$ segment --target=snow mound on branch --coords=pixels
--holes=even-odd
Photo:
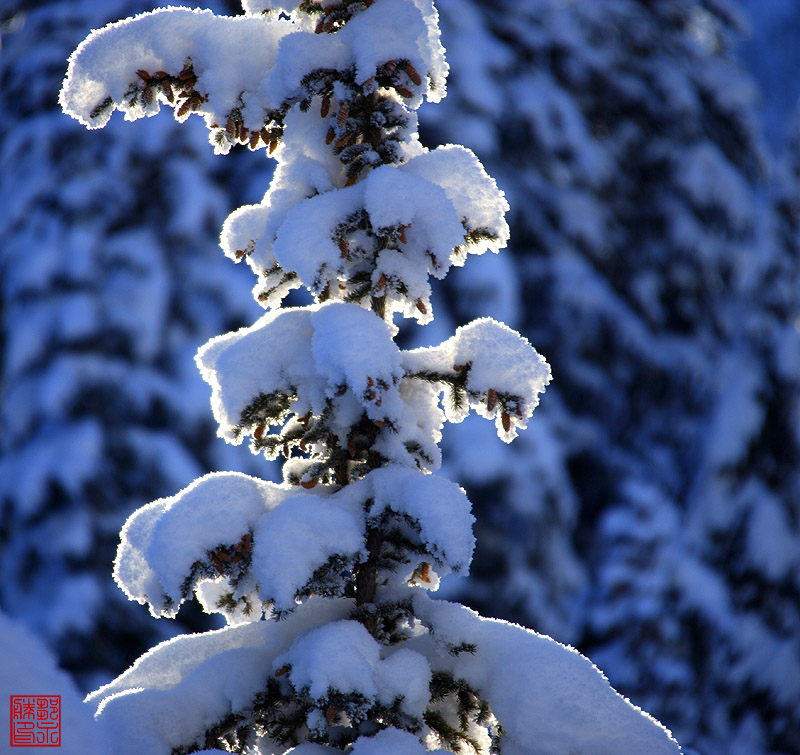
[[[90,34],[70,57],[68,73],[59,98],[64,110],[89,128],[104,127],[115,107],[124,110],[128,121],[155,114],[167,98],[158,85],[149,100],[130,95],[145,80],[136,73],[141,69],[151,76],[161,71],[175,77],[190,63],[197,78],[194,89],[202,98],[197,107],[211,129],[225,124],[232,112],[238,111],[246,128],[260,130],[265,123],[265,113],[302,94],[303,77],[317,69],[355,70],[359,84],[375,75],[378,67],[392,59],[405,58],[419,71],[429,75],[405,106],[418,108],[424,96],[436,102],[444,95],[447,71],[432,2],[424,0],[386,0],[358,15],[336,34],[314,35],[311,18],[305,14],[293,14],[290,20],[271,15],[252,15],[265,8],[262,2],[248,5],[249,15],[230,17],[213,15],[212,11],[170,7],[142,14],[109,25]],[[247,66],[241,63],[242,50],[247,50]]]
[[[354,186],[334,190],[330,177],[337,170],[305,155],[289,154],[290,168],[282,163],[262,203],[237,209],[226,221],[221,239],[225,253],[235,261],[243,256],[258,276],[273,276],[278,269],[290,277],[272,281],[269,291],[258,296],[265,307],[277,306],[290,290],[302,284],[317,294],[346,299],[357,289],[357,274],[365,260],[376,258],[371,277],[372,297],[385,297],[387,311],[415,318],[423,325],[432,319],[430,276],[443,279],[453,265],[463,265],[467,255],[500,250],[509,239],[505,214],[509,207],[503,194],[472,152],[452,145],[421,153],[405,164],[379,166]],[[366,230],[360,221],[362,214],[368,222]],[[388,245],[380,239],[389,236],[393,239]]]
[[[315,571],[334,556],[341,556],[344,561],[354,561],[364,553],[364,521],[360,510],[353,513],[335,504],[333,499],[325,500],[316,495],[303,494],[289,497],[279,506],[260,519],[255,530],[252,572],[258,583],[259,596],[264,600],[273,600],[277,610],[296,608],[295,595],[312,577]]]
[[[414,598],[415,613],[425,624],[433,628],[434,638],[454,646],[467,642],[478,646],[475,654],[461,653],[453,660],[452,669],[455,676],[466,680],[486,698],[505,732],[502,746],[504,755],[517,755],[573,753],[579,755],[678,755],[681,749],[665,727],[617,693],[591,661],[572,648],[514,624],[482,617],[464,606],[432,599],[421,593]]]
[[[371,519],[378,519],[383,512],[388,510],[407,515],[419,525],[421,538],[430,552],[441,564],[449,566],[455,573],[464,573],[471,562],[475,541],[472,531],[472,525],[475,521],[471,511],[471,504],[464,490],[450,480],[433,475],[425,475],[397,466],[388,466],[374,471],[358,485],[370,486],[373,503],[367,515]]]
[[[129,670],[112,682],[89,695],[86,700],[97,705],[97,717],[112,733],[114,742],[113,755],[169,755],[173,748],[202,738],[205,729],[224,717],[249,705],[256,693],[263,689],[276,657],[288,651],[298,634],[343,619],[351,609],[352,601],[311,598],[284,621],[260,621],[197,635],[184,635],[156,646],[138,660]]]
[[[224,123],[229,113],[240,104],[237,96],[242,92],[243,112],[253,111],[253,126],[263,124],[264,101],[253,101],[264,78],[273,68],[280,38],[298,29],[294,23],[273,18],[215,16],[211,11],[172,7],[160,9],[107,25],[89,35],[70,57],[68,73],[61,92],[60,101],[64,110],[90,129],[104,127],[113,113],[110,108],[96,114],[96,107],[108,98],[120,106],[132,85],[142,83],[136,72],[141,69],[152,75],[160,70],[176,76],[190,60],[199,79],[194,87],[208,100],[209,122]],[[158,97],[148,105],[124,106],[126,120],[132,120],[157,113],[160,108]],[[242,49],[247,49],[248,66],[241,65]]]
[[[260,516],[276,506],[293,492],[290,488],[237,473],[211,473],[194,481],[191,485],[174,496],[156,501],[137,510],[128,520],[123,528],[114,569],[115,580],[132,600],[150,604],[153,615],[173,615],[183,599],[182,587],[195,562],[207,560],[206,554],[221,545],[233,545],[252,532]]]
[[[414,158],[402,166],[402,170],[415,174],[442,187],[459,217],[465,220],[468,228],[486,230],[495,237],[485,246],[495,252],[505,247],[511,235],[504,214],[510,209],[505,196],[472,151],[460,145],[444,145]]]
[[[341,621],[316,628],[296,640],[289,652],[278,657],[273,664],[275,671],[286,665],[291,667],[289,677],[295,689],[307,689],[312,698],[320,700],[326,697],[331,690],[346,693],[356,692],[374,700],[378,694],[373,678],[373,670],[380,659],[381,647],[361,623],[353,621]]]
[[[447,420],[460,423],[465,417],[470,405],[482,416],[495,419],[498,435],[508,443],[517,436],[516,427],[524,428],[539,402],[539,396],[551,379],[550,367],[525,338],[511,328],[490,318],[480,318],[458,329],[452,337],[439,345],[403,352],[403,361],[407,374],[428,375],[466,373],[465,389],[468,397],[468,406],[445,405]]]
[[[389,706],[400,697],[405,711],[421,717],[430,700],[431,669],[427,659],[417,651],[402,647],[393,651],[382,647],[359,621],[346,620],[318,627],[299,637],[288,652],[274,660],[275,670],[289,666],[288,676],[296,690],[307,690],[313,699],[319,702],[326,701],[331,692],[362,695],[371,703],[377,701]],[[381,659],[382,649],[387,655]]]
[[[198,351],[197,362],[203,377],[213,388],[212,409],[220,427],[220,435],[233,444],[241,443],[240,426],[242,414],[259,396],[281,393],[293,398],[292,411],[300,415],[311,412],[319,416],[344,383],[348,392],[374,419],[383,419],[399,412],[401,402],[395,386],[402,376],[400,352],[392,340],[387,324],[373,313],[351,304],[330,302],[324,304],[267,313],[252,326],[213,339]],[[354,350],[352,340],[355,332],[361,347]]]

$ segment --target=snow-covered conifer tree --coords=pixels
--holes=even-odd
[[[142,507],[124,525],[114,573],[126,593],[160,616],[172,616],[193,593],[208,610],[225,615],[226,629],[175,639],[150,651],[123,675],[91,696],[120,753],[261,752],[388,754],[425,752],[584,753],[675,753],[679,748],[665,730],[614,692],[590,661],[551,639],[428,596],[444,574],[466,572],[474,548],[469,500],[458,486],[438,476],[440,429],[445,420],[458,422],[473,408],[508,442],[526,425],[550,376],[546,363],[520,334],[489,318],[472,321],[438,346],[401,351],[394,341],[396,312],[424,324],[432,319],[430,278],[442,278],[470,255],[498,249],[506,243],[505,198],[471,152],[455,145],[428,151],[417,140],[415,110],[423,100],[443,97],[446,71],[435,11],[429,0],[245,1],[245,16],[230,17],[173,8],[138,16],[94,32],[72,57],[61,100],[66,110],[91,128],[103,126],[116,108],[132,120],[171,105],[180,121],[197,112],[205,118],[215,150],[225,153],[237,142],[268,150],[278,161],[275,178],[262,203],[233,212],[223,230],[223,248],[232,259],[245,259],[258,277],[254,295],[269,310],[254,325],[213,339],[198,352],[197,364],[212,388],[212,408],[224,439],[284,460],[282,485],[231,472],[205,475],[174,496]],[[303,286],[314,298],[309,306],[280,308],[287,291]]]
[[[110,128],[102,144],[59,110],[57,100],[66,58],[87,32],[121,16],[153,8],[146,0],[13,0],[0,8],[0,125],[2,129],[0,288],[3,348],[0,383],[0,606],[49,642],[63,666],[78,674],[82,685],[98,686],[98,675],[109,680],[173,627],[155,622],[125,600],[109,576],[120,526],[135,508],[188,482],[205,470],[232,465],[201,402],[206,387],[186,360],[209,336],[253,318],[246,295],[250,279],[213,252],[214,239],[243,182],[241,169],[224,174],[206,147],[205,129],[186,129],[166,120]],[[183,626],[209,626],[195,621]]]

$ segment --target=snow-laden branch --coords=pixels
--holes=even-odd
[[[471,407],[488,419],[494,418],[498,433],[503,440],[510,442],[517,435],[516,428],[524,428],[539,402],[539,394],[543,392],[551,377],[550,367],[525,338],[515,331],[490,318],[480,318],[458,329],[452,337],[438,346],[418,349],[402,353],[407,378],[416,378],[439,386],[441,391],[450,393],[450,400],[445,402],[446,418],[453,423],[462,421]]]
[[[516,625],[482,618],[467,608],[417,594],[413,605],[424,625],[436,628],[386,652],[359,623],[348,619],[349,601],[310,599],[285,621],[252,623],[200,635],[180,637],[152,649],[125,674],[88,697],[121,745],[119,755],[138,755],[144,750],[153,755],[169,755],[171,746],[201,738],[211,721],[238,723],[269,713],[263,709],[278,700],[277,689],[290,687],[311,699],[335,721],[339,716],[336,701],[357,697],[363,711],[397,704],[399,715],[421,718],[432,697],[431,686],[454,683],[484,691],[505,732],[503,750],[511,755],[538,753],[573,753],[585,755],[677,755],[679,747],[664,728],[613,690],[598,669],[573,649]],[[411,740],[388,732],[375,743],[374,753],[422,753],[422,747],[404,749]],[[310,752],[342,752],[317,745]],[[265,677],[272,693],[263,694]],[[318,724],[322,728],[328,724],[324,714]],[[403,749],[394,751],[390,745],[403,743]],[[203,688],[203,696],[187,693]],[[435,680],[432,669],[440,669]]]
[[[173,107],[181,120],[196,112],[203,115],[218,151],[227,152],[232,143],[243,142],[254,148],[267,145],[273,150],[282,133],[282,118],[291,105],[327,91],[345,73],[359,85],[394,86],[410,107],[418,107],[424,96],[435,102],[443,95],[447,71],[432,5],[424,0],[385,0],[369,14],[358,14],[336,34],[316,34],[312,20],[307,14],[293,14],[290,20],[272,15],[216,16],[209,11],[169,7],[111,24],[89,35],[72,56],[60,97],[63,109],[89,128],[103,128],[116,108],[122,110],[128,120],[156,114],[163,103]]]
[[[148,504],[133,514],[123,528],[113,576],[130,599],[149,605],[154,616],[174,616],[183,601],[195,591],[207,611],[225,614],[234,623],[259,620],[265,611],[291,612],[311,593],[341,596],[352,594],[352,578],[343,574],[368,559],[364,543],[366,530],[380,526],[392,535],[392,552],[380,568],[386,581],[436,590],[440,576],[467,571],[474,545],[470,504],[463,490],[447,479],[387,466],[344,488],[321,485],[307,492],[236,473],[215,473],[204,476],[174,496]]]
[[[368,452],[381,455],[384,461],[435,470],[439,463],[438,434],[444,418],[440,406],[442,392],[448,421],[461,422],[470,408],[495,421],[500,437],[509,442],[526,424],[550,378],[549,367],[522,335],[487,317],[462,328],[442,345],[403,353],[396,345],[385,322],[358,306],[337,302],[301,308],[285,309],[266,314],[253,326],[214,339],[201,349],[197,359],[203,376],[213,387],[212,406],[222,437],[235,445],[251,435],[254,452],[263,450],[273,459],[282,453],[287,459],[295,449],[312,457],[308,464],[295,458],[285,471],[306,486],[361,477],[376,465],[365,466]],[[351,340],[353,332],[359,333],[359,348],[353,350]],[[367,430],[371,446],[367,449],[362,438]],[[271,433],[272,426],[283,425],[282,433]]]
[[[497,252],[508,242],[507,201],[471,151],[452,145],[422,152],[401,165],[377,167],[355,186],[334,190],[324,161],[304,153],[293,160],[292,142],[287,143],[289,165],[283,162],[262,204],[242,207],[229,216],[223,229],[222,244],[226,254],[237,261],[244,258],[261,279],[255,294],[264,307],[275,307],[291,289],[304,285],[322,299],[332,298],[365,303],[379,298],[386,318],[396,311],[425,323],[432,319],[429,277],[444,278],[452,265],[463,265],[469,253]]]

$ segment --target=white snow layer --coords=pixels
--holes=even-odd
[[[352,601],[311,598],[284,621],[260,621],[196,635],[184,635],[160,644],[146,653],[125,673],[112,682],[89,695],[86,700],[97,705],[97,716],[113,734],[114,747],[110,755],[169,755],[173,747],[199,739],[206,728],[230,713],[247,707],[256,693],[265,687],[267,677],[273,673],[273,659],[289,650],[297,636],[305,631],[343,619],[351,609]]]
[[[153,615],[174,615],[183,599],[181,588],[195,562],[208,561],[208,553],[223,545],[234,545],[253,530],[259,518],[292,493],[291,489],[239,473],[212,473],[196,480],[187,488],[171,498],[160,499],[137,510],[124,525],[114,567],[114,579],[132,600],[150,604]]]
[[[503,743],[503,755],[642,755],[676,755],[681,752],[678,744],[661,724],[617,693],[591,661],[572,648],[514,624],[482,617],[464,606],[430,599],[423,593],[415,597],[415,615],[434,630],[434,638],[454,646],[466,641],[478,645],[476,654],[461,653],[453,660],[452,669],[457,678],[464,678],[485,697],[506,733]]]
[[[51,746],[26,746],[19,749],[27,755],[44,755],[56,751],[63,755],[84,755],[89,752],[101,755],[111,750],[104,724],[94,720],[92,707],[83,703],[77,689],[71,679],[62,671],[57,668],[55,659],[47,648],[24,628],[0,612],[0,696],[4,703],[4,711],[0,719],[0,740],[5,744],[10,742],[10,721],[8,704],[11,695],[61,696],[61,744],[57,751]]]
[[[495,419],[498,435],[508,443],[516,436],[516,427],[524,428],[551,377],[550,367],[523,336],[505,325],[490,318],[480,318],[458,329],[452,337],[438,346],[416,349],[403,353],[403,362],[408,374],[428,371],[451,373],[455,371],[467,371],[466,386],[470,405],[482,416]],[[460,422],[467,415],[467,409],[445,404],[447,419],[452,422]]]
[[[430,668],[448,669],[459,679],[464,679],[487,700],[506,733],[502,751],[511,755],[663,755],[680,753],[678,745],[661,725],[616,693],[593,664],[573,649],[515,625],[482,618],[467,608],[417,595],[414,611],[432,632],[394,648],[381,648],[362,625],[346,618],[353,601],[311,599],[283,622],[263,621],[200,635],[178,637],[153,649],[121,677],[87,698],[98,705],[98,718],[114,733],[115,755],[168,754],[172,746],[198,738],[206,728],[231,712],[245,709],[270,674],[287,675],[295,689],[304,689],[323,706],[330,692],[359,693],[369,701],[390,702],[402,694],[404,707],[417,716],[429,703]],[[407,734],[388,732],[360,742],[354,752],[381,755],[424,752]],[[448,648],[464,642],[476,644],[477,652],[452,656]],[[327,752],[302,745],[291,752]]]
[[[156,113],[167,99],[160,89],[147,101],[141,96],[132,104],[130,94],[144,83],[137,73],[140,69],[151,75],[161,71],[176,77],[189,61],[197,78],[195,89],[204,99],[199,108],[210,128],[225,124],[233,110],[240,111],[246,128],[260,130],[264,124],[266,112],[301,94],[301,79],[317,68],[354,69],[359,84],[373,76],[380,65],[398,57],[408,59],[417,71],[428,73],[414,98],[405,104],[417,108],[424,93],[430,101],[438,101],[444,94],[447,69],[431,0],[384,0],[356,17],[336,34],[315,35],[310,17],[299,13],[286,20],[273,15],[215,16],[211,11],[172,7],[145,13],[107,26],[92,33],[73,53],[60,97],[63,109],[89,128],[104,127],[115,107],[123,110],[129,121]],[[264,3],[255,3],[246,8],[251,11],[261,10]],[[108,98],[114,104],[109,108],[97,108]],[[242,65],[242,50],[247,50],[247,66]]]
[[[365,530],[361,511],[351,512],[337,505],[335,501],[322,499],[318,496],[303,494],[286,499],[283,504],[261,518],[254,531],[253,573],[258,584],[258,592],[262,599],[273,601],[277,609],[290,609],[296,606],[295,596],[312,577],[316,569],[324,565],[333,556],[341,556],[345,562],[353,562],[364,553]]]
[[[203,377],[212,387],[212,409],[220,427],[220,436],[232,443],[240,443],[242,412],[261,396],[279,393],[294,397],[291,410],[300,416],[310,412],[319,416],[344,385],[348,391],[339,404],[346,413],[348,400],[355,400],[372,419],[397,423],[403,407],[397,386],[402,376],[400,351],[392,339],[387,324],[373,313],[352,304],[330,302],[322,305],[285,309],[267,313],[252,326],[214,338],[198,351],[197,362]],[[354,417],[344,415],[340,429],[344,440]],[[358,348],[353,348],[353,337],[358,337]]]

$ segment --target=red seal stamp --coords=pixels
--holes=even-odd
[[[41,747],[59,747],[61,743],[61,695],[10,695],[10,747],[36,746]]]

